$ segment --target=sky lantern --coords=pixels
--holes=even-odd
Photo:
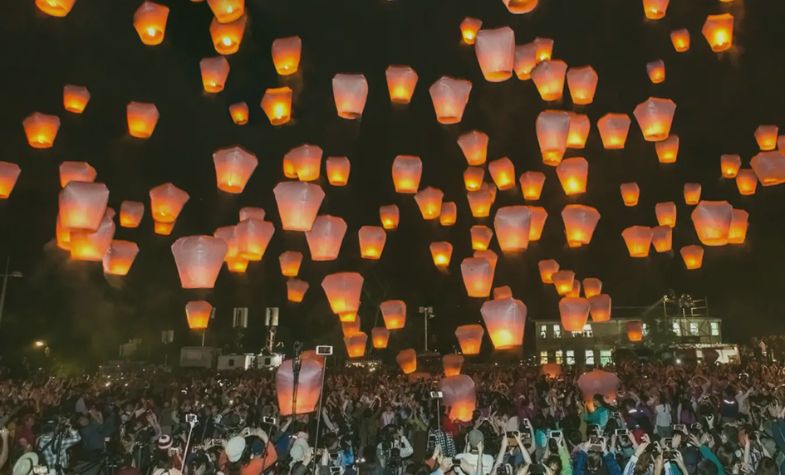
[[[216,57],[203,58],[200,62],[200,69],[204,91],[208,93],[217,93],[223,91],[230,69],[229,61],[223,56],[214,56]]]
[[[583,281],[584,296],[588,299],[597,295],[601,294],[603,284],[601,280],[593,277],[585,278],[584,277]]]
[[[350,176],[351,165],[349,159],[344,156],[331,156],[326,159],[326,174],[330,185],[338,187],[345,186],[348,184],[349,174]]]
[[[66,229],[75,230],[96,231],[104,218],[107,207],[109,191],[105,184],[76,181],[72,181],[65,186],[59,195],[59,217],[61,225]]]
[[[15,163],[0,161],[0,199],[8,199],[10,196],[16,184],[18,178],[21,172],[21,168]]]
[[[292,397],[295,389],[293,366],[293,360],[287,359],[278,367],[275,377],[275,386],[280,416],[289,416],[294,413],[300,415],[314,412],[319,402],[324,369],[323,362],[315,358],[302,359],[297,381],[297,398]]]
[[[531,223],[529,231],[529,241],[539,241],[541,237],[548,214],[545,208],[536,206],[525,206],[531,212]]]
[[[153,46],[161,44],[164,40],[168,16],[170,10],[167,6],[149,1],[144,1],[137,9],[134,14],[133,23],[135,29],[142,43],[149,46]]]
[[[172,233],[175,223],[166,223],[162,222],[154,221],[154,233],[158,235],[164,236],[168,236]]]
[[[562,366],[557,363],[547,363],[542,365],[541,366],[540,371],[542,375],[546,376],[550,380],[554,380],[558,379],[562,377]]]
[[[452,226],[456,223],[457,219],[457,206],[455,202],[444,202],[443,201],[439,218],[440,225],[447,227]]]
[[[251,219],[251,218],[263,221],[265,217],[266,213],[263,208],[255,207],[244,207],[239,210],[239,220],[242,221],[246,219]]]
[[[471,166],[467,167],[463,174],[464,182],[465,187],[467,191],[476,191],[480,189],[482,185],[484,178],[485,172],[484,168]]]
[[[238,261],[244,261],[247,263],[248,260],[240,256],[239,250],[239,246],[236,231],[237,225],[218,227],[214,232],[213,236],[224,240],[227,245],[227,251],[224,260],[230,270],[234,267],[239,266]]]
[[[303,144],[288,151],[284,157],[284,161],[290,163],[298,180],[305,182],[318,180],[320,176],[321,162],[323,154],[321,147],[309,144]]]
[[[207,0],[208,4],[218,22],[224,23],[228,23],[236,20],[245,14],[245,0]]]
[[[447,76],[443,76],[430,86],[429,91],[438,123],[449,125],[461,122],[466,104],[468,103],[469,97],[472,87],[472,83],[464,79],[458,79]]]
[[[493,231],[488,226],[482,225],[473,225],[470,229],[471,240],[472,244],[472,250],[487,250],[493,235]]]
[[[515,172],[514,165],[508,157],[503,157],[489,162],[488,169],[492,179],[499,190],[505,190],[513,188],[515,185]]]
[[[648,257],[653,233],[652,228],[645,226],[633,226],[625,228],[622,232],[622,235],[631,258],[632,257],[639,258]]]
[[[621,196],[626,207],[632,207],[637,206],[639,200],[640,190],[639,185],[635,182],[629,182],[620,184],[620,190]]]
[[[643,341],[643,323],[639,320],[627,322],[627,338],[629,342],[636,343]]]
[[[513,31],[510,27],[506,26],[495,29],[483,29],[478,32],[476,38],[475,51],[481,71],[486,80],[490,82],[501,82],[511,78],[514,64],[515,48],[515,36]]]
[[[502,0],[502,1],[509,11],[510,13],[517,14],[523,14],[531,12],[535,9],[538,5],[539,0]]]
[[[489,296],[491,291],[494,273],[494,266],[487,258],[475,257],[468,257],[463,260],[461,264],[461,270],[463,281],[469,297],[478,297],[485,298]]]
[[[584,193],[586,189],[588,174],[588,162],[582,157],[571,157],[562,161],[556,168],[557,175],[565,193],[568,196]]]
[[[271,222],[260,220],[253,218],[248,218],[239,222],[236,227],[236,233],[239,253],[244,258],[253,261],[260,261],[264,255],[271,239],[275,231],[275,227]]]
[[[63,102],[65,110],[72,113],[81,114],[85,109],[89,101],[91,96],[89,91],[86,87],[66,84],[63,91]]]
[[[704,251],[703,247],[696,245],[690,245],[680,248],[680,254],[687,270],[695,270],[701,268],[703,259]]]
[[[560,163],[567,147],[567,142],[570,126],[570,115],[564,111],[547,110],[540,112],[536,120],[536,133],[543,161],[547,165],[555,166]]]
[[[361,331],[361,320],[356,312],[347,312],[345,313],[339,314],[339,320],[341,324],[342,331],[344,338],[348,336],[353,335]]]
[[[72,229],[70,231],[70,258],[74,260],[91,261],[101,261],[108,250],[110,246],[116,230],[113,220],[114,215],[114,211],[108,207],[97,230],[93,231]]]
[[[362,358],[365,354],[368,337],[367,333],[358,332],[344,338],[345,345],[347,350],[347,354],[349,358]]]
[[[481,324],[469,324],[456,327],[455,331],[455,335],[459,343],[462,353],[467,356],[479,354],[481,348],[483,336],[485,332]]]
[[[694,208],[691,217],[696,232],[701,243],[707,246],[722,246],[727,244],[730,225],[734,208],[726,201],[711,201],[703,200]]]
[[[659,253],[670,252],[672,248],[672,227],[661,225],[652,228],[652,244],[656,252]]]
[[[437,242],[432,242],[429,247],[434,265],[439,269],[446,269],[450,263],[453,250],[453,247],[451,243],[444,241],[439,241]]]
[[[286,124],[291,120],[292,104],[292,89],[285,86],[284,87],[270,88],[266,89],[260,105],[272,125],[276,126]]]
[[[372,344],[374,349],[386,349],[388,345],[389,341],[390,332],[384,327],[375,327],[371,329],[371,334]]]
[[[249,117],[249,109],[247,103],[243,102],[237,102],[239,103],[234,103],[229,106],[229,113],[232,120],[234,124],[239,125],[244,125],[248,123]]]
[[[399,352],[396,357],[396,361],[399,366],[404,374],[411,374],[415,372],[417,368],[417,355],[415,349],[404,349]]]
[[[236,257],[229,259],[225,259],[228,271],[234,273],[245,273],[249,264],[249,260],[241,257]]]
[[[536,58],[538,62],[546,61],[551,59],[554,42],[551,38],[536,37],[533,41],[536,49]]]
[[[683,193],[685,204],[690,205],[696,205],[700,200],[701,195],[702,187],[700,183],[685,183],[683,189]]]
[[[362,226],[358,231],[359,245],[362,259],[376,260],[380,259],[386,242],[386,232],[382,227],[376,226]]]
[[[720,161],[721,171],[723,178],[734,178],[736,177],[741,166],[741,157],[736,154],[722,154]]]
[[[399,221],[399,209],[397,205],[393,204],[391,205],[382,205],[379,209],[380,221],[382,225],[385,230],[393,230],[397,229]]]
[[[39,149],[47,149],[52,147],[58,132],[60,125],[60,121],[59,117],[35,112],[26,117],[22,123],[28,143],[32,148]]]
[[[127,106],[127,124],[129,133],[132,137],[144,139],[149,138],[153,133],[156,127],[159,117],[159,113],[157,107],[153,103],[130,102]]]
[[[746,196],[754,195],[756,191],[758,183],[758,179],[753,169],[747,168],[740,169],[735,179],[738,190],[741,195]]]
[[[584,149],[590,130],[591,125],[588,116],[584,114],[573,113],[569,113],[570,119],[570,124],[567,139],[567,148],[578,149]]]
[[[56,17],[64,17],[68,15],[75,4],[76,0],[35,0],[36,7],[45,14]]]
[[[319,185],[303,182],[279,182],[273,190],[279,211],[283,229],[290,231],[310,231],[325,195],[323,191]]]
[[[672,134],[661,141],[655,143],[655,150],[657,154],[659,163],[666,164],[675,163],[678,157],[679,143],[680,143],[679,136],[675,134]]]
[[[110,275],[125,276],[129,271],[139,251],[138,245],[133,242],[121,240],[112,240],[107,251],[102,257],[103,265],[103,270],[105,274]]]
[[[651,83],[655,84],[659,84],[665,81],[666,75],[666,70],[664,61],[660,59],[657,59],[646,64],[646,68],[647,74]]]
[[[476,393],[475,384],[470,376],[460,374],[452,376],[447,376],[447,371],[445,365],[445,378],[441,379],[439,388],[444,397],[443,402],[445,407],[449,408],[449,414],[446,416],[452,421],[459,421],[464,423],[468,423],[472,421],[476,410]]]
[[[541,194],[546,177],[544,173],[536,171],[527,171],[520,175],[519,182],[524,200],[535,201],[540,199]]]
[[[521,45],[517,45],[515,49],[515,53],[514,70],[516,75],[519,80],[526,80],[531,79],[531,73],[538,63],[537,54],[537,45],[533,42],[532,42]]]
[[[458,137],[457,142],[470,166],[478,166],[484,164],[487,158],[487,150],[489,139],[488,134],[476,130],[472,130],[463,134]]]
[[[650,20],[658,20],[664,18],[666,14],[669,2],[669,0],[643,0],[643,7],[644,13],[646,18]]]
[[[580,297],[581,293],[581,284],[580,280],[575,279],[573,282],[573,286],[571,290],[566,294],[566,297]]]
[[[556,101],[562,98],[567,65],[564,61],[558,60],[546,60],[539,63],[531,72],[531,77],[543,101]]]
[[[409,66],[403,66],[389,65],[385,72],[390,99],[393,104],[409,104],[418,80],[418,76],[414,69]]]
[[[181,237],[174,242],[171,247],[180,278],[181,284],[184,289],[212,289],[229,247],[223,239],[204,235]]]
[[[496,350],[504,350],[519,347],[523,344],[524,333],[527,313],[527,307],[522,301],[511,298],[499,300],[491,300],[484,302],[481,308],[481,313],[490,338],[493,345]]]
[[[554,284],[553,275],[559,271],[559,263],[555,260],[550,259],[546,260],[542,260],[538,261],[538,268],[540,275],[541,281],[545,284]]]
[[[442,202],[444,194],[440,189],[432,187],[427,187],[415,194],[415,199],[424,220],[432,220],[438,218],[441,212]]]
[[[592,321],[596,323],[609,321],[611,316],[611,298],[606,294],[600,294],[588,298],[590,305],[590,313]]]
[[[619,380],[616,374],[596,369],[581,375],[578,380],[578,385],[585,400],[590,401],[598,394],[607,399],[615,399],[619,384]]]
[[[495,272],[495,268],[498,261],[498,255],[491,250],[487,249],[482,251],[474,251],[473,257],[486,259],[491,265],[491,270]]]
[[[526,250],[528,246],[531,223],[532,213],[526,206],[517,205],[515,206],[507,206],[499,208],[496,212],[494,220],[494,228],[500,248],[504,253],[516,253]]]
[[[188,193],[180,189],[173,184],[169,182],[152,188],[149,193],[152,218],[155,222],[168,223],[174,223],[178,217],[190,197]]]
[[[320,215],[315,220],[311,229],[305,233],[311,256],[312,261],[325,261],[334,260],[338,257],[343,239],[347,229],[347,224],[343,218],[329,215]]]
[[[667,226],[672,228],[676,226],[677,208],[675,202],[660,202],[655,205],[655,213],[659,226]]]
[[[588,300],[584,298],[564,297],[559,302],[559,310],[561,318],[561,324],[565,331],[572,332],[582,332],[588,320],[589,314],[591,309],[591,305]]]
[[[588,206],[571,204],[565,206],[561,213],[564,225],[565,234],[568,246],[572,248],[580,247],[590,243],[600,217],[600,213],[594,208]]]
[[[298,303],[302,302],[307,291],[309,287],[309,282],[298,279],[287,279],[287,300],[293,303]]]
[[[300,36],[290,36],[273,40],[271,50],[273,63],[277,73],[281,76],[286,76],[298,73],[301,56],[302,42]]]
[[[361,293],[364,280],[361,274],[354,272],[339,272],[326,275],[322,281],[322,287],[326,295],[333,313],[338,314],[349,312],[357,312],[359,308]]]
[[[741,244],[745,243],[748,226],[749,213],[747,211],[740,209],[733,209],[728,235],[728,244]]]
[[[403,193],[412,194],[417,193],[419,186],[422,173],[422,162],[420,157],[411,155],[397,155],[393,161],[392,168],[392,177],[396,193]]]
[[[580,105],[587,105],[592,103],[595,93],[598,81],[598,75],[592,66],[588,65],[581,67],[572,67],[567,71],[566,76],[568,86],[573,104]]]
[[[713,52],[721,52],[732,48],[734,21],[734,17],[728,13],[714,15],[708,15],[705,21],[701,31]]]
[[[764,186],[770,186],[785,183],[785,156],[779,151],[773,151],[771,152],[762,152],[754,156],[750,161],[750,165],[760,183]]]
[[[460,27],[462,40],[465,44],[470,45],[475,44],[478,32],[482,25],[483,21],[476,18],[467,17],[461,22]]]
[[[406,321],[406,303],[402,300],[387,300],[380,303],[380,308],[384,321],[385,326],[387,330],[396,330],[404,328]]]
[[[559,270],[552,273],[551,278],[558,295],[564,296],[571,292],[574,286],[575,274],[573,271],[567,270]]]
[[[502,299],[511,298],[513,297],[512,290],[509,286],[505,285],[505,286],[494,287],[492,293],[494,300]]]
[[[226,23],[220,23],[215,17],[212,21],[209,28],[214,48],[218,54],[225,55],[231,55],[238,51],[243,38],[247,20],[247,16],[242,16],[237,19]]]
[[[443,365],[443,369],[445,377],[450,377],[460,375],[462,367],[464,361],[464,357],[459,354],[451,353],[443,356],[442,361]]]
[[[643,134],[644,140],[658,142],[666,139],[669,135],[673,118],[676,108],[676,104],[670,99],[666,99],[651,97],[645,101],[637,105],[634,110],[634,115]]]
[[[228,148],[220,149],[213,153],[213,159],[215,168],[217,185],[219,190],[234,194],[238,194],[242,193],[247,183],[258,164],[258,160],[255,155],[238,146]]]
[[[296,277],[299,273],[303,258],[303,253],[296,251],[285,251],[279,255],[279,263],[282,275],[286,277]]]
[[[185,311],[189,328],[192,331],[206,330],[209,325],[209,321],[213,311],[213,307],[209,302],[202,300],[190,301],[185,305]]]
[[[683,53],[688,51],[690,47],[690,32],[686,29],[683,28],[675,30],[670,33],[671,42],[673,46],[675,51],[679,53]]]
[[[774,125],[759,125],[754,132],[755,139],[761,151],[769,151],[777,149],[778,126]]]
[[[483,218],[489,216],[491,207],[493,203],[494,199],[492,192],[489,190],[487,186],[483,186],[480,190],[467,192],[467,198],[472,216],[476,218]]]
[[[60,185],[63,189],[70,181],[94,182],[97,175],[96,170],[88,162],[64,161],[59,165],[59,173]]]
[[[623,113],[609,113],[598,119],[597,126],[603,143],[603,147],[608,150],[617,149],[623,149],[625,145],[631,121],[628,115]]]
[[[365,105],[368,93],[368,82],[363,74],[345,74],[339,73],[333,77],[332,82],[333,94],[337,112],[339,117],[346,119],[353,120],[358,118],[362,115]]]

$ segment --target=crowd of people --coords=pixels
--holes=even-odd
[[[330,370],[326,378],[322,415],[279,416],[273,371],[254,371],[227,373],[141,371],[113,378],[89,376],[67,378],[38,376],[24,380],[0,379],[0,471],[14,475],[76,473],[119,473],[125,475],[297,474],[446,475],[668,475],[785,474],[785,368],[779,362],[751,358],[743,363],[722,365],[628,362],[607,369],[616,372],[621,383],[615,398],[581,394],[575,383],[580,372],[565,367],[562,378],[550,379],[534,366],[510,365],[466,367],[464,371],[474,379],[478,396],[472,421],[451,421],[449,411],[433,393],[439,377],[413,379],[391,370]]]

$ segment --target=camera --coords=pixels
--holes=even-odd
[[[275,417],[269,416],[263,416],[262,418],[262,422],[266,424],[273,425],[277,425],[277,420]]]
[[[673,427],[673,431],[676,432],[686,433],[686,425],[682,424],[674,424]]]
[[[333,346],[329,345],[317,345],[315,349],[315,351],[316,355],[321,356],[329,356],[333,355]]]
[[[629,446],[631,445],[631,441],[627,430],[625,429],[616,429],[615,431],[615,435],[616,435],[620,445],[625,446]]]
[[[563,434],[561,430],[550,430],[548,433],[548,437],[551,438],[558,439],[556,438],[560,438],[564,435]]]
[[[443,392],[441,391],[430,391],[430,398],[433,399],[442,399],[443,397]]]
[[[197,414],[193,413],[188,413],[186,414],[185,415],[185,422],[190,425],[194,426],[198,423],[198,419]]]

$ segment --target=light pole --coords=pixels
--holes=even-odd
[[[10,257],[7,257],[3,274],[0,275],[3,278],[2,289],[0,293],[0,324],[2,324],[2,320],[5,301],[6,296],[7,286],[9,278],[22,278],[23,274],[18,271],[9,272],[10,262]]]
[[[424,320],[424,335],[425,339],[424,346],[424,352],[427,353],[428,351],[428,319],[434,318],[433,307],[430,306],[426,307],[422,306],[418,308],[418,313],[423,314]]]

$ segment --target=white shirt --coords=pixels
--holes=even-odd
[[[669,404],[658,404],[655,409],[656,415],[656,425],[660,427],[669,427],[671,424],[671,408]]]
[[[494,465],[494,457],[489,454],[482,454],[482,467],[479,467],[480,471],[478,471],[478,454],[470,453],[460,453],[462,454],[457,454],[455,458],[462,461],[461,466],[462,467],[470,466],[475,468],[471,473],[465,473],[463,470],[459,469],[457,471],[466,475],[489,475]]]

